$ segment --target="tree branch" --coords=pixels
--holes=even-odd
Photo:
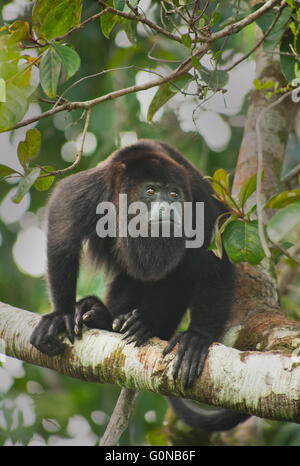
[[[201,58],[209,49],[209,44],[214,42],[219,39],[237,33],[253,22],[279,2],[279,0],[268,0],[265,4],[245,18],[230,25],[225,27],[221,30],[211,34],[210,36],[201,36],[197,40],[201,45],[193,51],[193,55],[187,59],[174,71],[164,77],[144,84],[139,86],[137,85],[115,91],[91,100],[80,102],[67,102],[61,105],[56,105],[51,109],[39,115],[20,122],[13,127],[6,130],[9,131],[23,127],[65,110],[71,111],[78,109],[87,109],[106,101],[114,99],[128,94],[137,92],[155,87],[171,81],[187,72],[193,67],[192,62],[193,57]],[[106,5],[102,0],[97,1],[104,7],[107,13],[113,13],[119,16],[146,24],[160,34],[167,35],[170,39],[181,43],[181,37],[175,35],[158,26],[154,23],[143,16],[122,12]],[[86,24],[91,21],[87,19],[84,23]],[[81,25],[73,29],[77,30]],[[92,18],[97,17],[95,14]]]
[[[238,410],[266,418],[300,422],[300,366],[296,356],[275,352],[240,351],[217,343],[211,346],[202,376],[191,389],[184,391],[180,379],[174,381],[172,375],[175,352],[163,358],[162,351],[166,343],[156,338],[151,339],[147,345],[137,348],[132,344],[126,345],[120,334],[96,330],[89,330],[84,332],[82,339],[76,341],[73,346],[65,340],[66,350],[62,356],[50,357],[41,353],[29,343],[30,334],[40,318],[38,315],[0,303],[0,337],[6,354],[30,363],[53,369],[66,375],[90,382],[113,383],[130,389],[151,391],[165,395],[181,396],[215,405]],[[299,342],[300,326],[293,322],[288,326],[286,319],[274,309],[269,314],[272,325],[277,324],[272,330],[273,339],[266,337],[266,313],[262,314],[261,319],[249,320],[249,329],[253,330],[253,325],[258,326],[258,321],[265,329],[264,341],[268,341],[269,348],[274,347],[275,341],[283,347],[283,340],[289,348]],[[240,331],[247,332],[247,323]],[[257,346],[257,340],[252,343]]]

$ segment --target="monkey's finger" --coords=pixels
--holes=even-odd
[[[191,364],[190,365],[189,370],[188,383],[186,388],[190,387],[194,382],[197,377],[197,371],[199,363],[199,361],[201,357],[201,346],[199,347],[197,347],[196,352],[194,352]]]
[[[83,321],[83,316],[79,315],[78,315],[75,317],[74,332],[77,337],[80,337],[82,335]]]
[[[152,334],[148,329],[144,328],[140,335],[137,335],[137,337],[135,345],[136,347],[140,346],[144,343],[150,338],[151,338]]]
[[[50,356],[55,356],[63,353],[65,349],[65,344],[63,344],[57,337],[51,336],[44,337],[38,344],[34,344],[34,346],[40,351]]]
[[[73,315],[64,315],[64,320],[66,331],[69,340],[73,345],[75,338],[74,328],[73,321]]]
[[[126,333],[129,328],[134,325],[134,324],[140,320],[139,316],[137,314],[131,313],[129,318],[127,319],[126,320],[120,330],[120,333]]]
[[[119,332],[123,325],[126,319],[126,316],[130,315],[130,313],[126,314],[122,314],[117,317],[113,320],[113,324],[112,327],[114,331]]]
[[[182,374],[183,386],[186,389],[191,385],[195,376],[198,360],[198,356],[200,356],[201,346],[199,353],[197,345],[198,341],[198,337],[194,335],[190,340],[185,354]],[[192,365],[195,360],[196,364]],[[192,366],[193,368],[193,374],[192,371]]]
[[[30,339],[30,343],[36,347],[40,344],[41,340],[43,339],[47,332],[48,327],[48,323],[45,320],[41,319],[39,323],[31,335]]]
[[[173,377],[175,380],[178,376],[179,371],[182,364],[182,362],[189,344],[190,335],[186,334],[183,334],[183,336],[181,339],[178,350],[176,355],[174,367],[173,372]]]
[[[182,334],[178,333],[179,334],[175,334],[169,341],[167,345],[162,352],[163,356],[165,356],[173,350],[173,349],[179,341],[181,337]]]
[[[201,377],[200,376],[203,370],[206,359],[208,354],[208,350],[210,345],[208,344],[206,344],[203,348],[202,346],[201,355],[197,369],[197,377]]]
[[[92,309],[87,312],[83,314],[82,319],[83,322],[86,323],[90,322],[96,318],[96,311],[93,309]]]
[[[143,323],[142,325],[141,321],[138,321],[132,325],[125,333],[122,338],[123,339],[124,339],[137,334],[142,328],[143,330]]]

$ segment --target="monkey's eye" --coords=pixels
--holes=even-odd
[[[171,197],[176,198],[178,198],[178,193],[176,191],[172,191],[169,193]]]
[[[146,191],[147,194],[151,196],[155,194],[155,189],[150,187],[150,189],[149,187]]]

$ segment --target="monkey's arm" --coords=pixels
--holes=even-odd
[[[234,294],[235,280],[235,269],[225,256],[222,261],[216,258],[211,256],[211,267],[205,265],[203,269],[211,272],[206,275],[202,275],[195,288],[190,305],[191,315],[191,320],[187,331],[178,333],[173,336],[162,354],[167,355],[179,342],[179,347],[177,351],[173,374],[174,378],[178,377],[179,370],[182,369],[182,376],[184,388],[190,387],[194,382],[201,375],[210,345],[219,339],[224,329],[227,318],[228,319]],[[214,269],[213,264],[215,261],[219,261]]]
[[[83,240],[87,237],[95,227],[97,191],[93,187],[93,175],[90,170],[69,177],[58,184],[50,200],[48,210],[47,250],[48,266],[47,274],[52,306],[52,312],[42,317],[31,336],[31,344],[41,351],[51,356],[62,353],[65,348],[58,336],[61,332],[66,332],[70,341],[74,342],[74,316],[76,296],[76,285],[79,267],[79,256]]]

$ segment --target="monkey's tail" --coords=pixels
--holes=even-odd
[[[217,431],[224,431],[229,430],[250,417],[249,415],[221,408],[211,410],[202,408],[192,402],[185,399],[173,397],[167,397],[167,399],[171,405],[176,415],[187,424],[194,428],[208,432]]]

